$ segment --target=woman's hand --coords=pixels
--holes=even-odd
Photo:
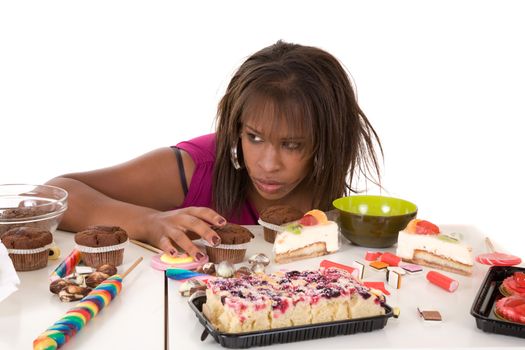
[[[177,245],[185,251],[197,261],[201,261],[205,259],[205,255],[197,246],[193,244],[188,234],[194,233],[201,237],[214,246],[219,245],[221,240],[217,233],[210,226],[222,226],[226,224],[226,220],[212,209],[201,207],[189,207],[170,211],[153,213],[148,216],[147,224],[150,229],[150,242],[172,256],[176,256],[178,252],[173,243]]]

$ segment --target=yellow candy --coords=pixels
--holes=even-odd
[[[316,218],[318,224],[324,224],[328,223],[328,219],[326,215],[323,211],[316,209],[314,209],[309,211],[304,215],[310,215]]]
[[[58,246],[54,246],[50,248],[49,255],[48,259],[51,260],[55,260],[59,259],[61,252],[60,248]]]
[[[180,257],[173,257],[167,254],[163,254],[160,258],[161,261],[167,264],[173,265],[193,262],[195,260],[190,256],[188,256],[185,254]]]

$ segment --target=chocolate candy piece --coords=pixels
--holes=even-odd
[[[419,308],[418,307],[418,311],[423,319],[427,321],[442,321],[442,318],[440,313],[436,310],[422,310]]]
[[[264,254],[262,253],[258,253],[260,254],[256,254],[249,258],[249,263],[252,265],[259,264],[263,264],[261,265],[265,266],[269,265],[270,261],[270,258]]]
[[[102,272],[96,271],[88,275],[85,279],[85,285],[91,288],[95,288],[96,287],[105,280],[110,277],[110,276]]]
[[[62,290],[68,286],[74,284],[69,281],[67,281],[63,279],[56,279],[58,280],[51,282],[49,289],[53,294],[57,294]]]
[[[59,297],[62,302],[68,302],[81,300],[83,298],[91,291],[91,289],[74,285],[70,285],[63,289],[58,293]]]
[[[100,266],[95,270],[101,272],[109,276],[113,276],[113,275],[117,274],[117,268],[114,266],[109,264],[105,264]]]
[[[252,265],[251,269],[254,273],[261,274],[265,272],[265,265],[261,263],[256,263]]]
[[[188,297],[192,295],[194,293],[199,290],[204,290],[206,289],[206,285],[200,280],[194,279],[190,279],[184,282],[183,282],[179,288],[179,293],[180,291],[181,296]]]

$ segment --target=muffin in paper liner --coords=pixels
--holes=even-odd
[[[286,228],[280,225],[277,225],[266,222],[259,218],[258,223],[259,225],[263,226],[264,240],[270,243],[274,243],[276,237],[278,233],[284,231],[285,229]]]
[[[7,249],[10,258],[16,271],[31,271],[41,269],[46,267],[48,262],[49,254],[49,250],[54,246],[54,242],[43,247],[32,249]]]
[[[105,264],[109,264],[115,266],[119,266],[123,264],[124,249],[128,242],[127,240],[120,244],[108,246],[100,247],[92,247],[80,245],[77,244],[77,249],[81,252],[82,261],[88,266],[96,268],[100,266]]]
[[[216,246],[213,246],[205,240],[201,239],[199,242],[204,245],[210,262],[217,263],[224,261],[227,261],[233,264],[239,263],[243,261],[244,259],[249,242],[245,243],[237,244],[220,244]]]

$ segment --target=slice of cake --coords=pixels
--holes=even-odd
[[[274,244],[275,263],[285,263],[297,260],[325,255],[339,250],[339,228],[336,222],[328,220],[325,213],[319,210],[313,210],[308,212],[299,220],[286,226],[284,231],[277,234]]]
[[[245,276],[240,278],[207,280],[208,288],[206,292],[207,300],[203,307],[203,312],[208,319],[219,331],[229,333],[237,333],[280,328],[358,318],[385,315],[384,298],[375,294],[345,271],[333,268],[311,271],[297,271],[283,272],[267,275],[260,274]]]
[[[461,241],[461,235],[456,233],[441,233],[439,227],[432,223],[424,220],[416,219],[412,219],[405,229],[399,232],[396,253],[404,261],[431,267],[465,275],[471,275],[473,265],[472,248]]]

